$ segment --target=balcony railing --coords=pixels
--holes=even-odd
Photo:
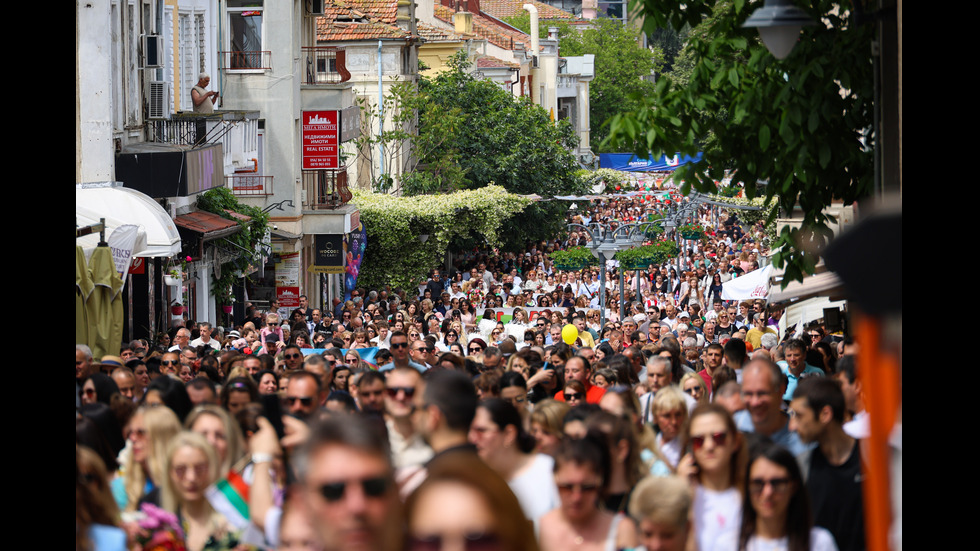
[[[338,171],[316,170],[302,172],[302,183],[305,197],[304,202],[304,210],[326,210],[335,209],[344,205],[352,199],[352,195],[347,185],[347,173],[346,169]]]
[[[273,194],[273,176],[263,176],[252,174],[235,174],[226,177],[226,185],[232,191],[234,195],[239,196],[253,197],[268,196]]]
[[[220,70],[250,71],[271,70],[271,51],[219,51]]]
[[[190,146],[221,143],[223,148],[225,174],[229,174],[239,170],[255,168],[255,160],[258,156],[258,111],[230,111],[221,110],[209,115],[183,112],[172,115],[170,119],[150,121],[150,140],[154,142]]]
[[[345,52],[344,48],[328,47],[303,47],[303,53],[306,61],[305,66],[305,77],[304,84],[311,85],[343,83],[350,80],[351,76],[345,65]]]

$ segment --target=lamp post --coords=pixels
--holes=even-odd
[[[802,10],[794,5],[791,0],[766,0],[763,7],[757,9],[742,26],[745,27],[756,27],[764,44],[773,56],[777,59],[785,59],[793,49],[803,26],[817,24],[814,20]]]
[[[606,260],[619,251],[629,249],[642,244],[648,227],[655,224],[651,222],[624,224],[613,227],[608,223],[594,222],[588,225],[576,224],[569,224],[568,228],[571,232],[575,227],[588,235],[590,239],[589,246],[593,255],[600,261],[600,328],[605,325],[606,317],[605,309],[606,299],[606,272],[605,268]],[[620,269],[620,314],[621,318],[625,316],[625,299],[623,273]]]

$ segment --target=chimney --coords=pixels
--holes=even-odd
[[[461,34],[468,35],[473,33],[473,14],[466,11],[461,11],[453,14],[453,19],[456,33]]]
[[[415,11],[416,6],[414,0],[397,0],[397,4],[396,23],[398,27],[412,34],[417,34]]]

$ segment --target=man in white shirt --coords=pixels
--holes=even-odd
[[[220,345],[217,340],[211,338],[212,325],[207,322],[200,322],[199,327],[200,337],[190,342],[190,346],[197,347],[206,345],[216,350],[220,350]]]

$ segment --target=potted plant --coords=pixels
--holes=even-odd
[[[650,265],[658,261],[660,250],[656,244],[651,244],[629,249],[617,252],[614,257],[619,262],[622,269],[629,270],[638,270],[649,269]]]
[[[653,256],[653,262],[657,264],[661,264],[665,262],[669,259],[675,257],[679,254],[679,247],[676,242],[669,240],[662,241],[659,241],[650,246],[655,247],[655,252]]]
[[[680,226],[678,230],[684,239],[691,240],[701,239],[704,235],[704,229],[700,224],[688,223]]]
[[[186,263],[192,260],[190,256],[189,256],[176,262],[172,257],[171,263],[164,275],[164,283],[169,286],[180,286],[186,277]]]
[[[597,260],[588,247],[580,246],[552,252],[550,256],[553,263],[558,270],[580,270],[588,266],[596,265]]]

